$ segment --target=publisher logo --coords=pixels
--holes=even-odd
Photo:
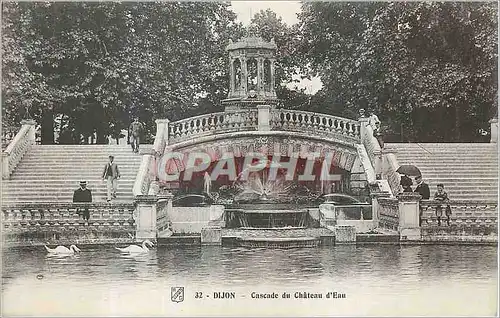
[[[171,287],[171,298],[172,302],[176,302],[179,303],[183,301],[184,299],[184,287]]]

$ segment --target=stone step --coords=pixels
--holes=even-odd
[[[483,164],[488,165],[498,163],[498,159],[492,158],[491,157],[485,158],[480,158],[476,157],[467,159],[454,157],[452,158],[444,158],[428,157],[430,158],[419,157],[418,159],[401,157],[397,157],[398,161],[400,164],[404,162],[407,163],[433,164],[437,163],[442,162],[459,165],[462,164],[467,164],[474,167],[478,164],[481,165]]]
[[[80,181],[86,181],[88,187],[93,187],[106,186],[106,181],[102,181],[102,179],[91,179],[84,176],[77,176],[79,180],[71,182],[67,182],[63,179],[52,179],[48,178],[37,180],[39,179],[29,179],[11,180],[3,185],[4,189],[9,187],[20,188],[49,188],[51,187],[55,189],[59,187],[79,187]],[[136,178],[123,179],[118,179],[118,185],[129,186],[133,186]]]
[[[24,164],[19,166],[15,169],[33,169],[47,171],[56,171],[58,170],[63,171],[67,169],[85,170],[92,169],[99,169],[104,171],[104,165],[89,164],[84,162],[84,163],[75,164],[71,165],[60,165],[56,163],[51,164],[42,164],[38,165],[34,164],[29,166]],[[122,164],[123,165],[118,164],[118,170],[130,170],[139,169],[140,165]]]
[[[32,191],[18,191],[9,189],[5,189],[2,195],[7,196],[18,195],[22,196],[22,195],[26,196],[31,195],[47,196],[62,195],[73,195],[73,193],[76,189],[70,188],[72,189],[62,189],[57,192],[54,192],[53,189],[41,189],[37,192],[34,188]],[[132,187],[122,187],[118,186],[118,190],[117,193],[121,193],[125,195],[125,194],[132,193]],[[94,187],[88,189],[94,193],[106,193],[107,189],[106,187]]]
[[[463,160],[439,158],[425,159],[419,158],[419,160],[415,160],[400,158],[398,158],[398,162],[401,166],[401,164],[412,164],[418,166],[445,166],[449,165],[458,166],[464,166],[473,168],[476,167],[493,167],[498,166],[498,160],[492,159],[485,159],[481,160],[477,158],[472,158],[468,160]]]
[[[32,200],[25,200],[19,199],[21,200],[14,199],[4,200],[2,203],[3,206],[7,206],[11,204],[20,204],[27,203],[25,204],[34,203],[51,203],[55,201],[59,203],[72,202],[72,198],[61,200],[63,199],[59,199],[55,200],[54,198],[38,198],[40,199]],[[134,202],[133,196],[129,198],[121,198],[114,199],[110,202],[112,203],[130,203]],[[99,198],[93,198],[93,202],[107,202],[106,197],[101,197]]]
[[[93,176],[97,175],[101,176],[104,169],[98,169],[90,167],[87,169],[78,168],[70,169],[65,169],[64,171],[60,171],[56,169],[47,169],[32,171],[27,171],[30,169],[24,169],[20,171],[15,171],[12,175],[20,176],[24,176],[26,178],[34,177],[34,178],[38,177],[42,177],[48,175],[55,176],[68,177],[75,174],[82,175]],[[139,169],[123,169],[119,168],[120,174],[126,176],[135,176]]]
[[[77,161],[94,162],[99,162],[106,163],[109,159],[107,155],[106,156],[98,155],[93,155],[83,154],[86,156],[82,158],[82,154],[75,154],[73,155],[78,156],[77,159],[71,159],[67,156],[59,156],[31,155],[23,157],[22,161],[25,162],[35,163],[40,162],[48,162],[69,163],[73,163]],[[139,162],[142,160],[143,156],[115,156],[114,162]]]
[[[61,175],[41,174],[36,175],[30,174],[29,175],[17,174],[12,175],[12,180],[17,181],[23,181],[27,183],[37,180],[41,180],[47,183],[51,183],[57,181],[66,179],[68,177],[76,178],[80,181],[100,180],[101,174],[97,173],[91,174],[78,173],[74,173],[70,175],[62,174]],[[123,180],[123,181],[128,180],[135,179],[136,174],[121,173],[121,177],[118,181]]]
[[[440,170],[438,169],[434,170],[420,169],[421,172],[423,176],[439,176],[443,174],[443,173],[452,175],[455,174],[460,176],[464,176],[465,175],[478,177],[481,176],[489,176],[494,177],[498,176],[498,171],[490,170],[467,171],[459,170]]]
[[[131,151],[131,145],[121,145],[99,144],[93,144],[89,145],[86,144],[82,145],[34,145],[31,150],[43,150],[45,151],[57,149],[66,149],[64,150],[72,149],[85,151],[100,150],[124,150]],[[140,148],[152,148],[153,144],[144,144],[140,143]]]

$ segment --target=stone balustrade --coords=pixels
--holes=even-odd
[[[400,223],[399,203],[398,199],[394,198],[381,197],[377,199],[377,215],[380,228],[393,230],[397,231],[399,229]]]
[[[35,122],[31,120],[26,120],[22,122],[22,126],[21,128],[14,138],[3,152],[2,155],[2,175],[3,179],[8,179],[15,169],[23,157],[29,149],[35,142]]]
[[[267,119],[269,122],[269,126],[270,130],[292,131],[303,132],[313,132],[325,137],[342,136],[347,137],[356,141],[360,140],[361,133],[360,124],[358,121],[325,114],[316,113],[304,111],[280,109],[271,109],[269,112],[269,118],[262,116],[265,112],[261,110],[261,117],[259,117],[259,110],[255,109],[249,110],[245,110],[231,111],[208,114],[185,119],[169,123],[169,144],[176,143],[203,136],[234,131],[257,130],[263,127],[268,127]],[[266,119],[266,123],[261,122]]]
[[[143,155],[141,163],[134,184],[133,188],[133,192],[134,196],[142,195],[146,195],[148,194],[151,181],[154,181],[153,178],[155,174],[154,170],[155,168],[155,157],[152,155]]]
[[[2,206],[2,223],[6,244],[23,245],[33,245],[50,243],[65,244],[85,243],[122,242],[133,240],[135,232],[135,222],[133,217],[134,205],[130,203],[116,203],[112,204],[102,203],[52,203],[48,204],[39,203],[19,204]],[[90,218],[87,225],[77,211],[88,207],[90,214]]]
[[[438,218],[436,214],[436,207],[442,206],[441,227],[454,228],[492,228],[496,232],[498,221],[498,202],[494,201],[489,202],[481,201],[450,201],[447,205],[433,200],[422,200],[420,203],[420,207],[422,211],[422,228],[438,226]],[[445,208],[449,204],[452,212],[450,219],[449,226],[446,221],[447,217],[445,212]]]
[[[2,145],[2,150],[4,150],[14,138],[19,131],[20,129],[20,127],[12,127],[8,126],[6,127],[2,127],[2,141],[1,139]]]
[[[253,130],[258,130],[258,114],[256,109],[252,110],[213,113],[189,118],[169,123],[169,143],[175,143],[185,141],[194,138],[214,134],[234,131]]]
[[[376,154],[380,153],[381,148],[377,140],[374,136],[372,127],[368,123],[368,118],[362,116],[359,120],[361,126],[360,133],[360,138],[361,142],[365,147],[373,167],[375,168],[377,175],[379,172],[376,166]]]
[[[274,130],[293,131],[304,132],[304,131],[317,133],[326,137],[342,135],[356,139],[360,139],[360,124],[358,121],[325,114],[294,110],[278,109],[274,109],[271,113],[271,129]]]
[[[382,161],[382,178],[387,180],[393,195],[396,195],[402,191],[402,188],[400,184],[400,177],[397,171],[400,165],[399,164],[395,154],[392,149],[384,149],[381,151]]]

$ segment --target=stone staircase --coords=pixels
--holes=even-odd
[[[130,146],[126,145],[33,145],[30,150],[23,158],[11,176],[10,180],[3,180],[2,189],[2,201],[4,205],[10,203],[27,203],[72,202],[73,191],[79,187],[79,181],[87,181],[88,187],[92,192],[94,202],[106,202],[106,182],[101,179],[104,167],[109,155],[114,155],[121,173],[121,178],[118,182],[117,202],[133,202],[132,188],[143,156],[133,153]],[[149,145],[141,145],[141,152],[152,147]]]
[[[429,184],[431,192],[431,199],[436,191],[438,183],[443,183],[451,200],[459,200],[498,201],[498,149],[496,143],[388,143],[385,147],[395,149],[399,164],[413,164],[421,170],[424,181]]]

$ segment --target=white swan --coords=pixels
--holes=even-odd
[[[151,241],[147,240],[145,240],[144,242],[143,240],[142,246],[136,245],[131,245],[127,247],[123,248],[120,248],[116,247],[114,248],[124,253],[145,253],[149,251],[148,246],[153,247],[154,245]]]
[[[75,245],[71,245],[70,248],[68,248],[64,246],[57,246],[56,248],[52,249],[44,245],[44,246],[49,253],[53,254],[66,255],[73,254],[76,252],[80,252],[81,250]]]

